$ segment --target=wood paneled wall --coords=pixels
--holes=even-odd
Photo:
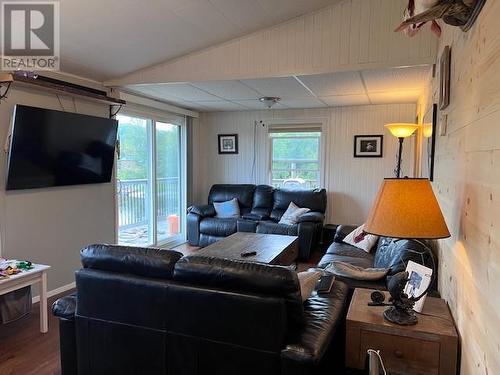
[[[392,177],[396,161],[397,141],[384,127],[385,122],[415,122],[415,104],[400,104],[398,105],[380,105],[318,109],[202,113],[195,130],[197,167],[197,175],[195,183],[195,196],[198,203],[205,203],[211,185],[215,183],[269,183],[269,154],[268,127],[270,122],[287,123],[299,122],[324,124],[325,149],[325,186],[328,192],[328,221],[335,223],[363,223],[383,177]],[[384,158],[353,158],[353,137],[358,134],[384,134]],[[217,142],[217,135],[223,133],[239,133],[239,155],[218,155]],[[413,138],[405,142],[404,172],[410,176],[413,172]],[[254,166],[254,148],[255,146],[255,168]],[[260,124],[261,119],[264,125]]]
[[[397,66],[401,66],[433,63],[437,45],[437,38],[426,28],[410,41],[401,33],[394,33],[393,29],[401,22],[404,7],[408,4],[406,0],[344,0],[315,12],[304,15],[283,23],[247,35],[149,68],[143,69],[124,77],[105,83],[113,86],[138,83],[159,83],[275,77]]]
[[[440,241],[440,273],[439,286],[442,296],[448,301],[461,337],[461,374],[500,374],[500,296],[498,289],[500,282],[500,22],[500,1],[487,1],[476,25],[466,34],[458,29],[446,26],[440,42],[439,54],[447,44],[452,47],[451,82],[451,98],[449,107],[440,112],[448,115],[448,127],[446,136],[437,136],[434,188],[452,235],[450,239]],[[437,102],[438,76],[432,83],[428,93],[421,100],[421,113],[432,101]]]

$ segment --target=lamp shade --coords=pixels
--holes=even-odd
[[[396,238],[419,239],[431,239],[448,238],[450,234],[429,180],[425,179],[405,179],[384,179],[368,217],[364,229],[367,233]]]
[[[428,138],[432,137],[433,133],[433,124],[431,123],[426,123],[422,125],[423,132],[423,136],[426,138]]]
[[[398,138],[405,138],[411,136],[419,126],[418,124],[408,123],[390,123],[385,125],[386,128],[390,131],[392,135]]]

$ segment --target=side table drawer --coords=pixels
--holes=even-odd
[[[421,340],[416,340],[411,338],[362,330],[360,340],[360,349],[363,354],[369,349],[379,350],[384,362],[388,374],[397,375],[425,375],[439,374],[440,348],[440,344],[437,342]]]

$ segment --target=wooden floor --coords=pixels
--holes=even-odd
[[[0,375],[60,375],[59,339],[58,320],[49,312],[49,332],[45,334],[40,333],[39,328],[39,309],[38,304],[34,304],[31,312],[28,316],[17,321],[6,325],[0,325]],[[297,269],[299,271],[305,270],[317,264],[322,254],[316,251],[307,263],[299,263]],[[199,248],[184,244],[174,249],[186,255],[195,253]],[[49,308],[54,301],[65,294],[49,298]],[[69,295],[72,291],[65,293]]]
[[[47,375],[60,374],[59,339],[58,320],[49,313],[49,331],[45,334],[40,333],[39,326],[39,308],[37,303],[33,307],[31,314],[15,322],[4,325],[0,325],[0,375]],[[61,295],[49,299],[49,306]]]

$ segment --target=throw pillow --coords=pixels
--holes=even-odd
[[[293,225],[298,223],[298,220],[300,216],[310,211],[310,209],[308,208],[301,208],[292,202],[291,201],[287,209],[281,218],[279,222],[279,224]]]
[[[236,198],[231,199],[231,200],[223,202],[213,202],[216,213],[216,217],[221,218],[239,218],[240,216],[240,210],[237,198]]]
[[[364,268],[357,266],[353,265],[349,263],[338,261],[332,261],[324,270],[338,276],[341,276],[357,280],[374,281],[379,280],[385,277],[388,273],[390,269],[382,268]]]
[[[315,287],[322,275],[322,271],[306,271],[304,272],[300,272],[297,274],[298,276],[300,286],[302,301],[305,302],[311,295]]]
[[[364,224],[350,233],[344,238],[343,242],[351,245],[361,249],[369,253],[376,243],[379,237],[375,235],[369,234],[364,231]]]

